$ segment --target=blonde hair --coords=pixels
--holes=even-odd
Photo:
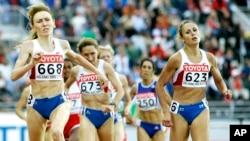
[[[49,7],[42,3],[38,3],[40,4],[33,5],[28,7],[27,10],[28,8],[27,16],[29,20],[29,26],[33,26],[34,24],[34,20],[33,22],[34,16],[35,14],[41,11],[45,11],[49,13],[51,13],[49,14],[53,17],[51,18],[54,19],[53,15]],[[28,39],[36,39],[38,37],[36,32],[32,30],[31,29],[30,34]]]
[[[98,59],[99,57],[101,52],[105,51],[109,51],[113,57],[114,55],[114,51],[111,45],[109,44],[105,46],[100,45],[98,48]]]
[[[190,20],[183,20],[179,26],[178,30],[178,34],[180,38],[181,37],[183,36],[182,31],[184,25],[188,23],[192,23],[196,24],[194,21]]]

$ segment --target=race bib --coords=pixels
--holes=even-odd
[[[81,76],[79,82],[80,80],[80,85],[79,85],[81,93],[84,94],[100,94],[104,93],[103,89],[101,89],[100,81],[98,79],[96,74],[91,74],[87,75],[83,75]]]
[[[179,103],[176,101],[172,101],[170,107],[170,112],[174,113],[175,114],[179,113],[178,112],[179,107]]]
[[[27,99],[27,105],[32,107],[35,102],[35,97],[31,94],[30,93]]]
[[[157,108],[157,96],[156,98],[155,93],[154,93],[148,92],[150,93],[141,93],[136,95],[136,98],[137,104],[141,110],[149,110]]]
[[[117,93],[116,89],[114,87],[110,82],[108,88],[110,96],[110,100],[113,101]]]
[[[208,65],[192,64],[186,64],[184,65],[183,66],[183,71],[184,71],[183,75],[182,86],[189,87],[206,87],[208,79],[209,70],[209,66]]]
[[[52,55],[44,55],[38,64],[36,65],[35,70],[35,79],[38,80],[62,80],[63,77],[62,76],[63,65],[64,61],[63,56],[58,54],[59,55],[54,54]]]

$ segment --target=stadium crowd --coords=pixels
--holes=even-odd
[[[250,47],[249,43],[242,41],[244,33],[240,24],[233,21],[232,15],[233,13],[231,6],[232,2],[227,0],[131,0],[40,0],[44,2],[52,9],[56,25],[55,36],[65,39],[74,39],[69,41],[75,51],[77,42],[83,37],[91,37],[96,39],[100,45],[111,44],[115,51],[114,61],[116,71],[126,75],[130,86],[140,80],[139,67],[139,59],[149,56],[153,59],[157,67],[157,76],[167,62],[169,56],[181,48],[183,44],[177,39],[177,28],[182,19],[191,19],[198,23],[202,33],[202,40],[200,46],[201,48],[214,54],[216,58],[223,77],[228,85],[233,91],[235,100],[241,99],[245,100],[249,100],[250,83],[250,52],[248,51]],[[4,102],[11,103],[17,101],[24,86],[28,83],[26,77],[14,83],[10,79],[10,73],[19,52],[12,47],[9,47],[0,40],[0,102]],[[9,6],[26,8],[31,5],[40,1],[33,0],[0,0],[1,7]],[[208,99],[217,100],[222,100],[222,97],[216,88],[211,76],[207,90],[207,95]],[[25,23],[23,28],[27,28],[28,23]]]

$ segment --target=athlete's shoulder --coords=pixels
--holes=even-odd
[[[177,51],[177,52],[171,55],[168,60],[171,61],[177,61],[181,60],[181,55],[180,51]]]
[[[82,67],[80,65],[76,65],[72,67],[71,70],[78,70]]]
[[[213,54],[209,52],[205,52],[208,59],[211,60],[209,59],[214,59],[215,58]]]
[[[22,50],[26,52],[31,52],[29,51],[33,50],[34,46],[33,40],[26,40],[16,46],[15,48],[18,49]]]
[[[76,65],[72,67],[70,71],[72,74],[76,74],[80,71],[80,67],[82,66]]]
[[[217,63],[216,60],[215,56],[211,53],[210,52],[206,52],[207,58],[210,64],[210,65],[215,66],[216,66]]]
[[[177,69],[180,65],[182,60],[182,57],[180,52],[179,51],[175,53],[168,58],[167,65],[168,67]]]
[[[112,65],[101,59],[99,59],[99,65],[102,65],[104,69],[105,72],[110,72],[108,71],[114,70],[112,66]]]
[[[67,49],[70,48],[70,44],[69,44],[68,40],[56,38],[53,39],[56,40],[57,40],[59,44],[60,44],[63,49]]]

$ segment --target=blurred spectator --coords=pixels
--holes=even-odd
[[[131,69],[132,67],[133,66],[138,63],[138,60],[140,60],[142,56],[142,51],[138,48],[136,48],[134,44],[130,43],[126,45],[126,48],[129,60],[129,65]]]
[[[248,1],[250,0],[235,0],[235,2],[237,5],[246,7],[247,6],[249,2]]]
[[[250,58],[245,58],[244,60],[244,64],[242,70],[242,77],[244,84],[248,90],[249,92],[250,90]]]
[[[141,32],[147,29],[147,26],[146,21],[143,16],[141,12],[140,14],[140,11],[136,11],[136,12],[132,17],[132,19],[133,23],[137,23],[133,25],[136,32]]]
[[[119,46],[120,44],[124,44],[128,43],[129,38],[125,35],[125,31],[121,28],[119,30],[118,28],[117,35],[113,38],[116,38],[113,40],[115,40],[114,44],[116,45],[114,46]]]
[[[241,71],[238,69],[233,69],[232,72],[232,74],[230,78],[229,79],[229,85],[233,92],[233,98],[236,100],[242,99],[243,100],[249,100],[249,93],[248,89],[246,89],[242,80],[241,75]]]
[[[8,91],[7,86],[7,82],[3,77],[1,71],[0,74],[0,102],[4,102],[9,103],[13,101],[12,97],[11,99],[11,93]]]
[[[212,4],[211,0],[199,0],[201,1],[195,0],[193,1],[199,1],[198,2],[200,9],[200,13],[201,11],[199,21],[202,25],[203,24],[206,22],[207,17],[211,14],[212,10]]]
[[[128,82],[129,86],[131,86],[135,84],[136,83],[141,81],[140,72],[140,67],[138,63],[137,63],[133,65],[131,69],[131,71],[128,76],[127,79],[128,77]]]
[[[80,3],[82,4],[76,7],[75,15],[72,17],[71,22],[72,26],[74,30],[74,34],[77,36],[81,37],[83,34],[87,26],[87,20],[85,16],[85,10],[86,10],[84,6],[85,6],[84,4],[86,3],[82,2]]]
[[[224,54],[222,50],[218,49],[219,50],[215,51],[215,58],[217,62],[218,66],[219,69],[222,70],[224,61],[225,61]]]
[[[217,12],[219,20],[222,20],[229,17],[230,16],[228,8],[227,1],[225,0],[212,0],[212,5],[213,9]]]
[[[234,60],[233,55],[232,49],[228,49],[228,51],[227,49],[224,57],[224,61],[221,69],[221,74],[224,79],[225,82],[228,86],[228,81],[231,74],[232,67],[231,66],[231,61],[232,61]]]
[[[129,58],[126,53],[125,45],[123,44],[121,44],[118,48],[117,52],[118,50],[118,52],[114,57],[115,70],[119,73],[124,74],[126,76],[128,76],[130,72],[130,69]]]
[[[165,59],[167,57],[166,53],[161,44],[161,40],[162,39],[158,38],[156,39],[155,40],[155,46],[152,47],[150,51],[150,57],[153,58],[159,56],[160,59]]]
[[[159,75],[166,64],[167,62],[167,58],[161,58],[161,56],[159,52],[158,54],[157,54],[153,57],[152,58],[152,59],[154,62],[156,66],[156,68],[155,75]]]
[[[146,57],[148,56],[148,51],[146,43],[146,39],[145,39],[143,34],[142,32],[138,32],[137,34],[132,35],[130,39],[132,43],[133,46],[141,52],[141,54],[140,52],[141,56]]]
[[[248,78],[246,77],[250,76],[250,58],[245,57],[247,58],[244,59],[244,62],[242,70],[242,77],[244,78]]]
[[[215,84],[214,79],[212,76],[210,76],[208,82],[208,87],[206,88],[207,90],[207,95],[208,99],[213,100],[221,100],[222,99],[222,95],[218,90]]]
[[[125,31],[125,35],[129,38],[135,33],[134,25],[136,24],[133,19],[133,16],[136,14],[137,10],[135,6],[133,1],[130,1],[123,9],[123,14],[121,18],[120,17],[120,22],[121,26],[123,26]]]
[[[211,11],[206,20],[206,25],[208,32],[211,32],[211,36],[213,36],[217,38],[218,38],[220,26],[220,24],[217,14],[215,10],[211,10]]]

